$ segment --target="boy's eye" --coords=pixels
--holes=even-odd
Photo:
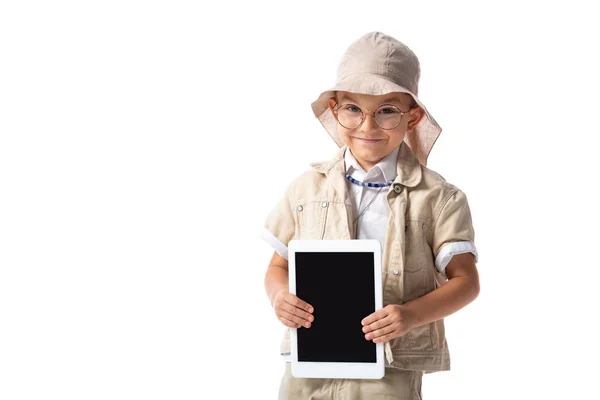
[[[392,107],[383,107],[376,112],[379,114],[397,114],[398,112],[398,110],[396,108]]]
[[[361,112],[360,108],[356,106],[351,104],[347,104],[342,107],[343,110],[353,113],[357,113],[360,114]]]

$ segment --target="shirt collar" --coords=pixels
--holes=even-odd
[[[422,175],[420,163],[409,147],[406,142],[402,142],[397,155],[396,174],[394,181],[408,187],[415,187],[421,180]],[[310,166],[315,170],[328,176],[333,171],[340,171],[338,173],[343,176],[344,170],[344,153],[347,147],[344,144],[336,153],[334,157],[330,160],[310,163]]]
[[[351,175],[356,171],[362,171],[359,177],[366,180],[370,180],[369,178],[375,178],[378,174],[383,174],[383,181],[387,182],[395,179],[397,175],[396,168],[397,164],[399,147],[398,147],[368,171],[364,171],[360,166],[355,157],[351,154],[351,150],[349,148],[345,148],[344,155],[344,159],[346,171],[347,174]]]

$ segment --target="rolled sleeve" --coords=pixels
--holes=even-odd
[[[433,239],[433,250],[435,258],[435,265],[439,272],[446,277],[445,269],[453,256],[459,254],[470,252],[475,256],[475,261],[478,262],[478,253],[474,243],[475,235],[469,206],[466,195],[460,190],[455,188],[450,194],[441,208],[437,216],[434,224]]]
[[[288,259],[288,250],[287,246],[290,240],[292,240],[295,234],[295,216],[290,201],[289,192],[289,187],[284,196],[279,201],[268,216],[262,229],[259,234],[261,238],[271,245],[272,248],[283,258]]]

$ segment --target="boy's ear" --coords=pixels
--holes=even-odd
[[[331,97],[328,101],[328,105],[331,111],[337,105],[337,101],[335,97]]]
[[[424,110],[420,107],[416,106],[410,110],[409,116],[409,120],[407,126],[407,130],[408,132],[412,132],[417,125],[421,121],[425,114]]]

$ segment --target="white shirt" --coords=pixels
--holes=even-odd
[[[383,250],[390,212],[386,197],[389,187],[365,187],[346,180],[348,190],[352,204],[356,228],[356,239],[376,239],[380,242]],[[345,152],[344,157],[346,173],[358,181],[374,183],[384,183],[395,179],[398,153],[398,148],[374,166],[368,172],[364,171],[348,148]]]

